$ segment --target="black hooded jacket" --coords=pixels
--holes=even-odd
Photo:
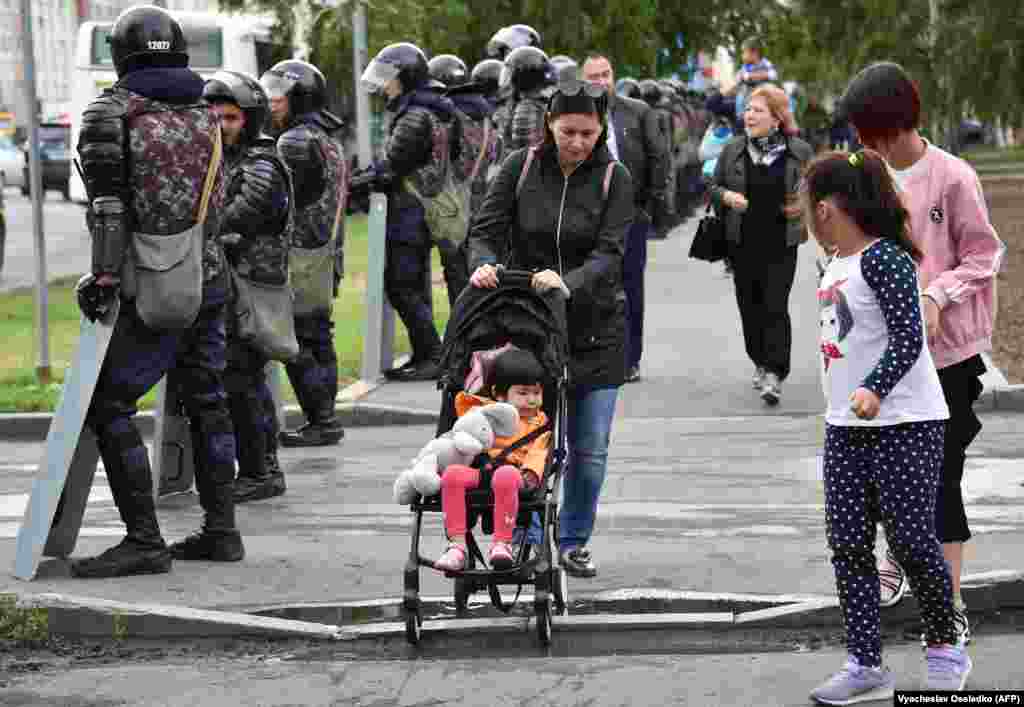
[[[568,319],[571,385],[620,386],[625,374],[625,297],[621,272],[626,234],[634,219],[633,185],[628,170],[619,163],[614,167],[607,198],[603,196],[605,176],[612,159],[602,136],[588,159],[566,178],[559,165],[556,146],[549,141],[539,148],[518,196],[515,191],[529,150],[515,151],[504,161],[474,221],[468,243],[470,271],[482,264],[498,262],[498,254],[508,249],[507,266],[513,269],[535,271],[550,269],[560,273],[571,293],[567,315]]]

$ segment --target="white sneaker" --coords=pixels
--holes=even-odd
[[[771,372],[766,372],[761,388],[761,398],[768,405],[773,406],[779,403],[781,396],[781,383],[777,375]]]
[[[895,606],[903,599],[909,587],[908,580],[905,573],[891,552],[887,549],[883,566],[879,567],[878,571],[880,587],[880,607],[887,608]]]
[[[929,647],[926,652],[926,667],[927,673],[925,690],[962,692],[973,666],[971,659],[964,648],[952,647]]]

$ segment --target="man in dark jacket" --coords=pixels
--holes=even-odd
[[[223,171],[218,162],[220,131],[217,115],[201,101],[204,80],[188,68],[187,47],[181,27],[164,9],[143,5],[122,12],[111,30],[111,53],[119,80],[84,110],[78,145],[88,195],[93,258],[91,272],[97,292],[79,301],[85,315],[96,320],[116,297],[121,299],[120,313],[85,422],[94,431],[113,497],[126,528],[125,540],[97,556],[72,562],[71,572],[78,577],[107,577],[168,572],[174,559],[239,561],[245,552],[235,521],[233,490],[235,440],[221,376],[225,366],[225,308],[231,292],[225,258],[217,238],[224,196]],[[192,428],[197,488],[205,516],[201,531],[168,548],[161,534],[155,511],[152,476],[146,448],[133,420],[138,400],[172,369]],[[159,257],[198,221],[204,192],[210,196],[204,222],[202,305],[193,323],[183,330],[154,329],[144,321],[138,306],[145,284],[134,274],[151,254],[130,246],[145,234]]]
[[[221,117],[227,184],[227,190],[221,239],[230,263],[240,278],[265,285],[282,286],[288,282],[288,262],[292,233],[292,194],[288,170],[277,154],[275,140],[260,133],[269,113],[268,100],[260,85],[253,78],[237,72],[220,71],[207,81],[203,95]],[[250,343],[239,338],[236,316],[228,316],[227,365],[224,378],[234,425],[239,469],[235,484],[235,503],[274,497],[284,493],[286,484],[277,457],[278,429],[276,409],[266,376],[267,356]]]
[[[337,134],[342,125],[341,120],[326,110],[326,80],[318,68],[304,61],[288,60],[274,65],[261,78],[261,83],[270,100],[271,114],[278,153],[291,172],[295,199],[295,222],[292,234],[291,267],[295,292],[295,329],[300,349],[299,357],[285,365],[287,374],[308,423],[297,430],[282,432],[280,443],[290,447],[334,445],[345,435],[335,411],[338,382],[337,358],[333,339],[332,302],[343,274],[344,208],[347,187],[344,149]],[[333,291],[321,291],[329,286],[318,282],[314,291],[306,268],[295,266],[297,261],[314,262],[324,257],[333,258]],[[318,253],[333,242],[333,253]]]
[[[428,199],[437,195],[458,156],[457,126],[454,105],[438,91],[439,85],[429,79],[427,60],[422,50],[408,42],[384,47],[367,67],[361,79],[369,92],[386,97],[389,122],[382,157],[372,168],[376,189],[388,193],[385,278],[385,292],[408,331],[412,350],[411,360],[403,366],[385,371],[385,377],[400,381],[435,380],[441,375],[438,363],[442,343],[433,321],[433,307],[429,283],[431,238],[425,218],[424,204],[409,188]]]
[[[670,217],[667,192],[668,174],[670,166],[666,135],[662,132],[657,115],[644,102],[616,94],[614,72],[609,59],[599,53],[591,53],[583,64],[583,79],[603,85],[609,92],[609,115],[608,146],[613,156],[627,166],[633,179],[636,217],[627,235],[623,277],[627,300],[628,330],[627,341],[626,382],[639,380],[639,366],[642,356],[644,305],[644,274],[647,258],[647,239],[653,228],[663,227]]]

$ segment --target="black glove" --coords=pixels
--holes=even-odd
[[[78,282],[75,289],[79,306],[84,316],[92,322],[105,318],[112,307],[115,299],[119,292],[119,285],[102,286],[98,284],[96,276],[91,274],[86,274]]]

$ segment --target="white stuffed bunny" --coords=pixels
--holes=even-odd
[[[404,505],[411,504],[417,494],[426,497],[436,495],[440,489],[440,474],[451,464],[468,464],[481,453],[493,447],[496,437],[507,437],[515,434],[519,427],[519,413],[513,405],[506,403],[493,403],[473,408],[456,421],[452,429],[427,443],[413,460],[411,467],[401,472],[394,485],[393,491],[395,502]]]

